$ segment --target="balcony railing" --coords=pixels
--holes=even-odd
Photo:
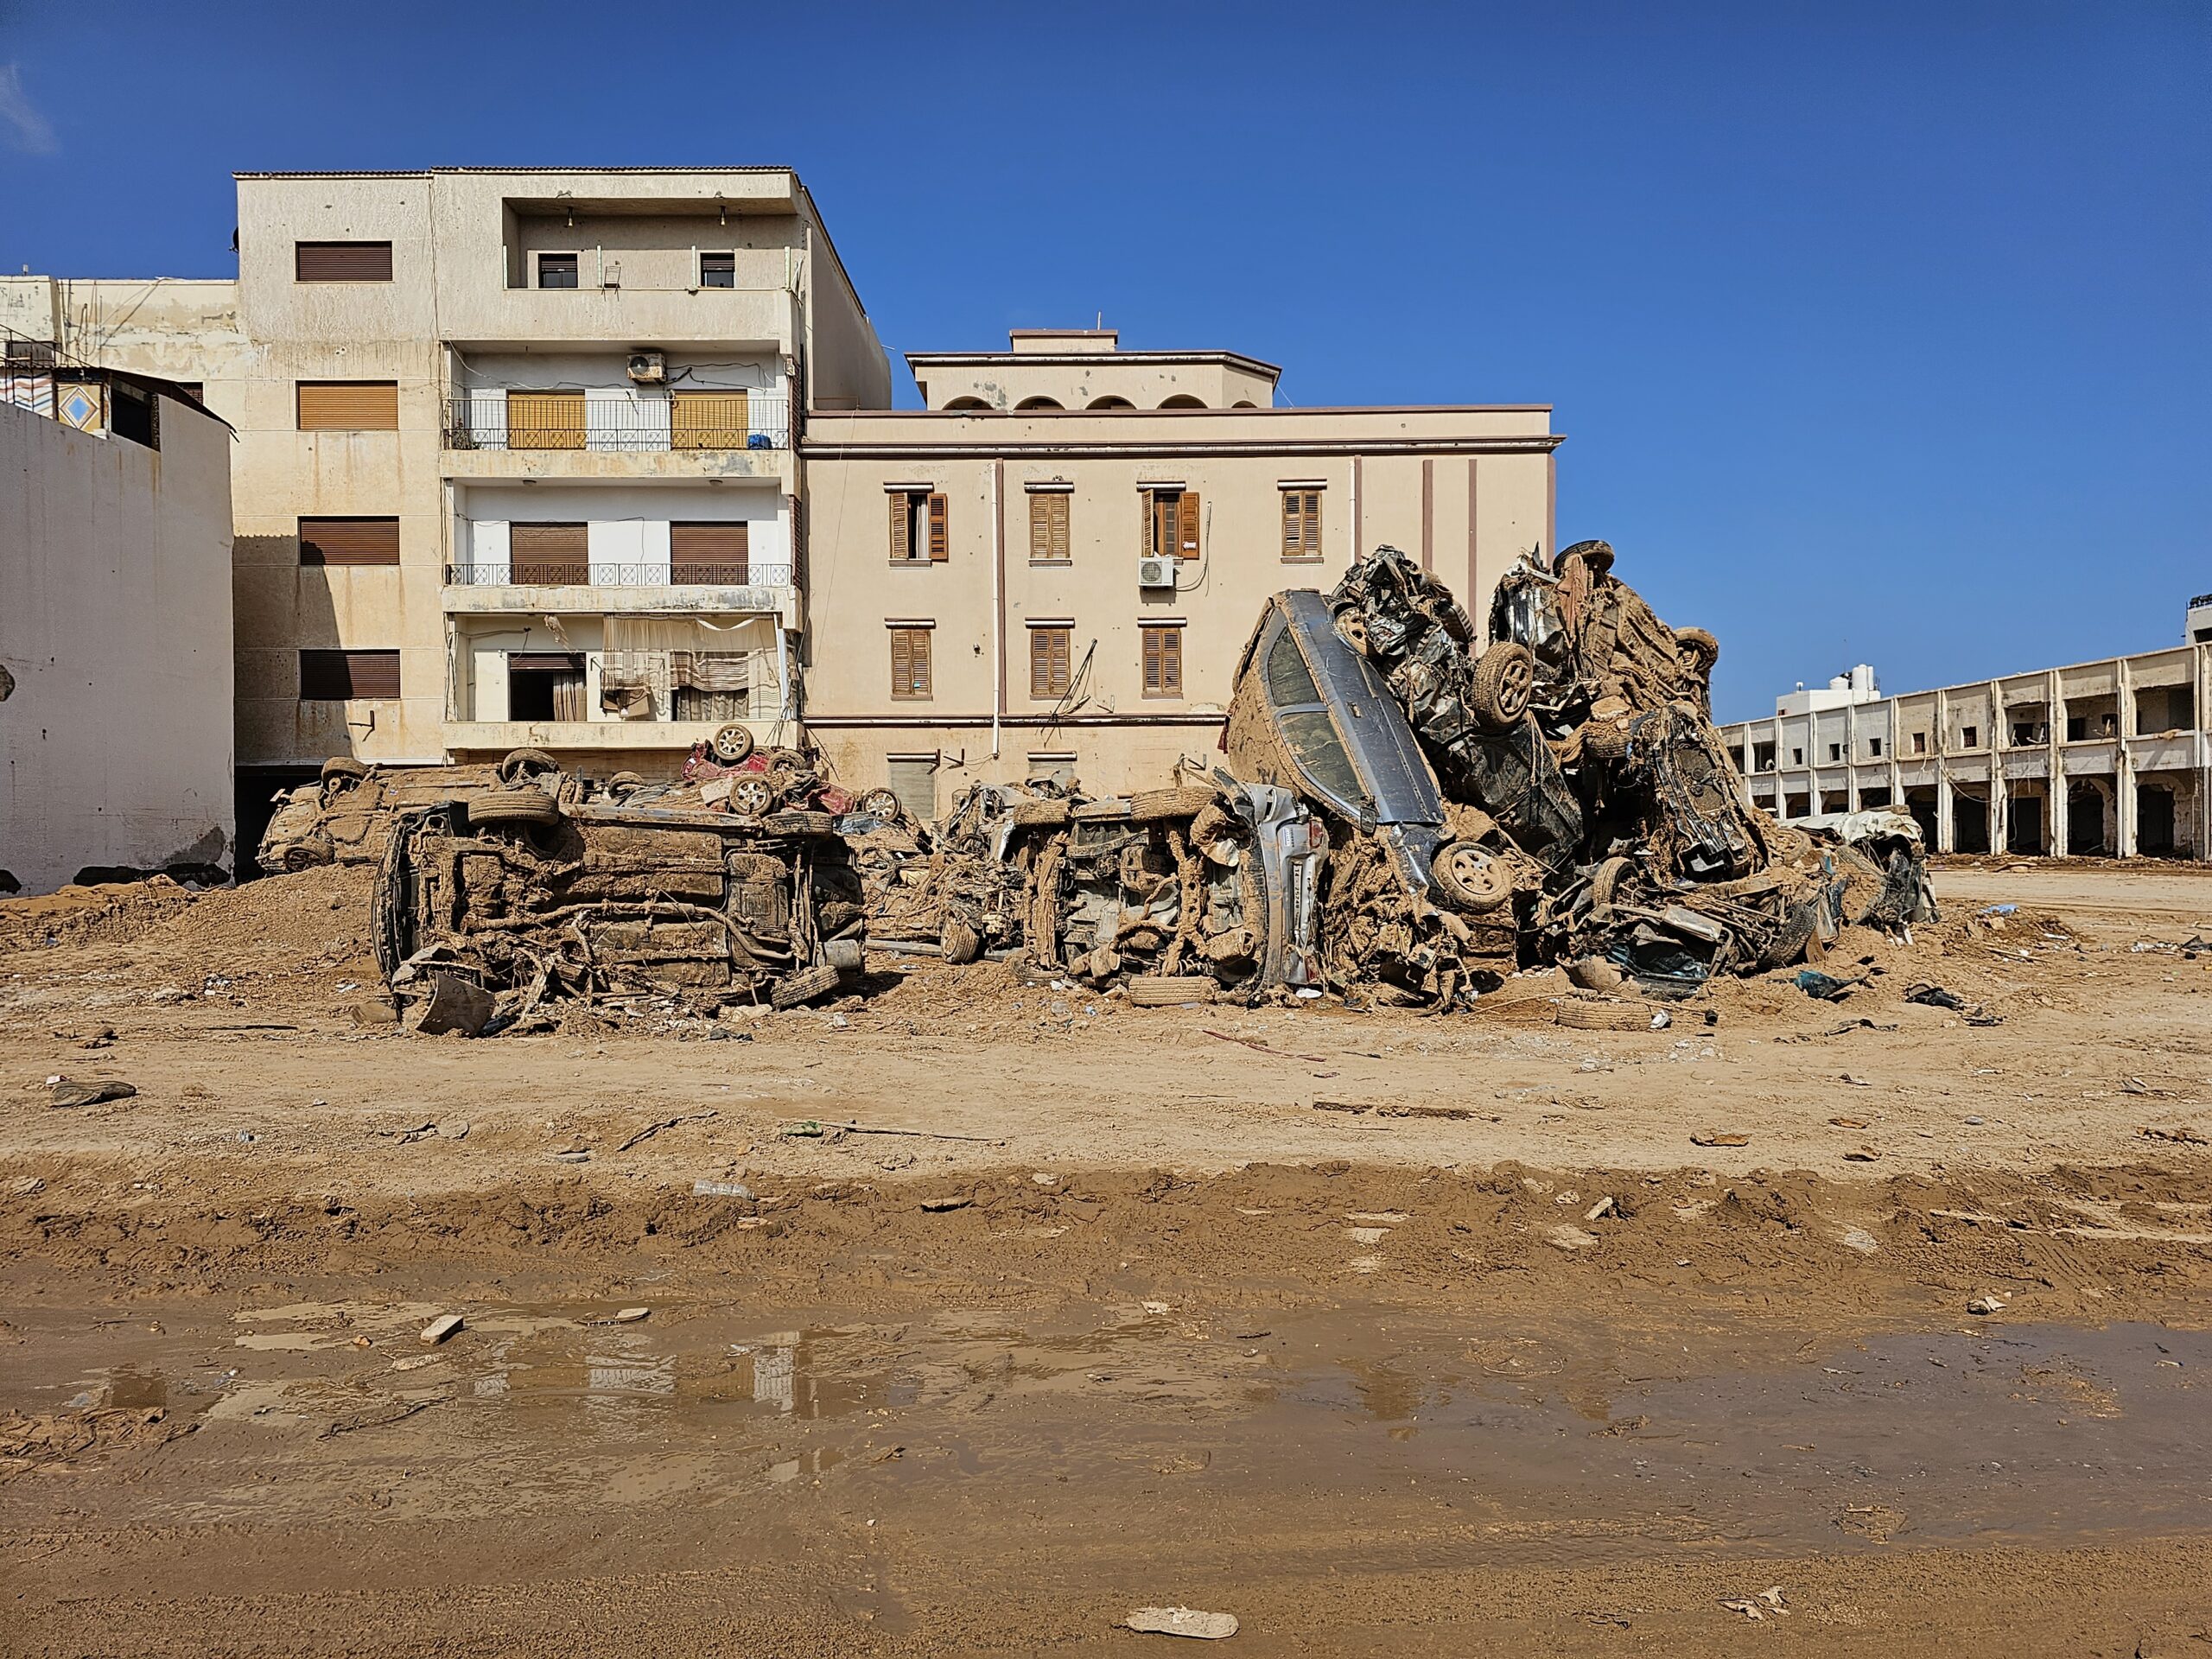
[[[599,453],[697,452],[787,449],[790,446],[789,397],[785,394],[676,390],[664,395],[621,387],[602,390],[543,391],[481,391],[450,398],[446,403],[444,443],[448,449]]]
[[[591,560],[488,563],[446,568],[446,582],[448,586],[576,586],[626,588],[694,585],[764,588],[789,587],[793,572],[791,564],[748,561],[738,563],[617,563]]]

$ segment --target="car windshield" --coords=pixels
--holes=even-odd
[[[1371,828],[1375,823],[1442,823],[1441,796],[1399,705],[1367,662],[1338,635],[1320,594],[1298,589],[1281,596],[1281,623],[1262,660],[1270,709],[1286,748],[1310,789],[1340,815]]]

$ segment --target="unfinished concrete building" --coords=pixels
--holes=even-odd
[[[1775,715],[1722,728],[1751,801],[1789,822],[1886,806],[1910,810],[1938,852],[2212,860],[2212,735],[2205,713],[2212,699],[2212,641],[2196,636],[2175,647],[1889,697],[1875,691],[1871,670],[1840,677],[1827,689],[1779,697]]]

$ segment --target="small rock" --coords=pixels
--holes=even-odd
[[[1875,1254],[1879,1249],[1878,1242],[1866,1230],[1853,1226],[1843,1233],[1840,1241],[1845,1247],[1863,1254]]]
[[[637,1322],[648,1319],[651,1310],[644,1306],[634,1306],[620,1310],[612,1317],[611,1323],[620,1325]]]
[[[1123,1621],[1127,1628],[1135,1632],[1155,1633],[1202,1639],[1223,1639],[1236,1634],[1240,1622],[1231,1614],[1175,1606],[1137,1608]]]
[[[437,1134],[443,1138],[456,1140],[464,1139],[469,1132],[471,1125],[467,1120],[449,1119],[441,1122],[437,1126]]]
[[[442,1343],[451,1336],[464,1328],[464,1319],[457,1314],[445,1314],[433,1319],[420,1333],[420,1340],[425,1344],[434,1345]]]
[[[1585,1212],[1585,1222],[1595,1222],[1614,1212],[1617,1207],[1615,1199],[1610,1196],[1602,1198]]]
[[[967,1207],[973,1203],[972,1195],[960,1195],[922,1200],[920,1206],[923,1211],[936,1213],[955,1211]]]
[[[1560,1224],[1548,1228],[1543,1236],[1546,1242],[1562,1251],[1570,1253],[1599,1243],[1597,1236],[1573,1225]]]
[[[111,1078],[78,1083],[64,1077],[49,1078],[50,1105],[54,1108],[76,1108],[135,1096],[137,1091],[133,1084]]]
[[[1970,1300],[1967,1306],[1968,1312],[1979,1316],[1989,1316],[2003,1309],[2007,1305],[2004,1300],[1993,1294],[1983,1294]]]

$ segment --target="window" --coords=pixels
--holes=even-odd
[[[1754,770],[1763,772],[1775,771],[1776,746],[1771,742],[1762,742],[1753,745],[1753,761]]]
[[[671,394],[671,448],[681,450],[715,449],[741,449],[747,447],[751,430],[748,392],[742,389],[709,391],[677,391]]]
[[[302,381],[296,384],[296,419],[299,430],[397,430],[398,423],[396,381]]]
[[[899,700],[925,700],[932,696],[931,630],[928,626],[895,626],[889,628],[893,698]]]
[[[300,283],[390,283],[392,279],[392,244],[388,241],[302,241],[296,243],[296,280]]]
[[[112,435],[149,448],[159,448],[156,398],[136,387],[118,380],[110,383],[109,429]]]
[[[301,565],[397,565],[400,561],[399,522],[397,517],[302,518],[297,520]]]
[[[1143,696],[1159,697],[1179,697],[1183,694],[1182,652],[1183,624],[1142,625]]]
[[[579,254],[573,252],[542,252],[537,255],[537,287],[541,289],[575,289],[579,285]]]
[[[1070,523],[1070,493],[1064,491],[1033,491],[1028,495],[1030,522],[1030,559],[1033,563],[1064,563],[1071,562]]]
[[[510,525],[510,576],[514,584],[581,585],[589,582],[588,536],[587,524],[580,522],[548,523],[514,523]]]
[[[299,653],[300,695],[302,701],[340,701],[361,698],[395,699],[400,696],[400,653],[396,650],[345,651],[341,650],[303,650]]]
[[[676,583],[745,584],[749,579],[749,524],[741,521],[709,523],[671,523],[670,529],[671,581]]]
[[[580,721],[588,718],[585,702],[584,658],[580,654],[563,652],[510,652],[506,654],[509,683],[508,718],[512,721]]]
[[[1038,698],[1057,698],[1067,696],[1071,683],[1071,628],[1066,626],[1036,626],[1030,628],[1031,696]]]
[[[1842,747],[1840,743],[1832,743],[1827,746],[1829,762],[1834,763],[1840,762],[1842,759]]]
[[[730,289],[735,287],[734,254],[731,251],[701,252],[699,258],[699,287]]]
[[[1970,749],[1979,747],[1979,731],[1977,726],[1967,725],[1961,728],[1962,746],[1966,748]]]
[[[1801,747],[1792,747],[1792,766],[1802,766],[1804,763],[1804,750]]]
[[[1731,747],[1728,751],[1732,764],[1739,774],[1745,770],[1745,752],[1739,747]]]
[[[1321,558],[1321,490],[1315,488],[1286,488],[1281,491],[1281,557],[1287,561],[1309,561]]]
[[[587,431],[586,395],[582,390],[511,391],[506,398],[508,446],[511,449],[581,450],[586,447]]]
[[[1802,818],[1809,815],[1811,809],[1811,797],[1806,793],[1795,793],[1785,795],[1783,817],[1786,819]]]
[[[1916,755],[1924,755],[1928,751],[1928,734],[1924,731],[1916,731],[1910,734],[1911,752]]]
[[[1177,487],[1149,489],[1142,553],[1147,556],[1175,556],[1189,559],[1198,558],[1200,549],[1200,499],[1198,493]]]
[[[932,823],[937,814],[937,757],[933,754],[917,756],[891,756],[887,758],[887,782],[906,811],[919,823]]]
[[[947,561],[949,555],[949,517],[946,496],[924,489],[904,489],[890,492],[890,559],[894,563]]]
[[[1873,758],[1880,758],[1883,753],[1883,738],[1875,734],[1867,740],[1870,756]]]

